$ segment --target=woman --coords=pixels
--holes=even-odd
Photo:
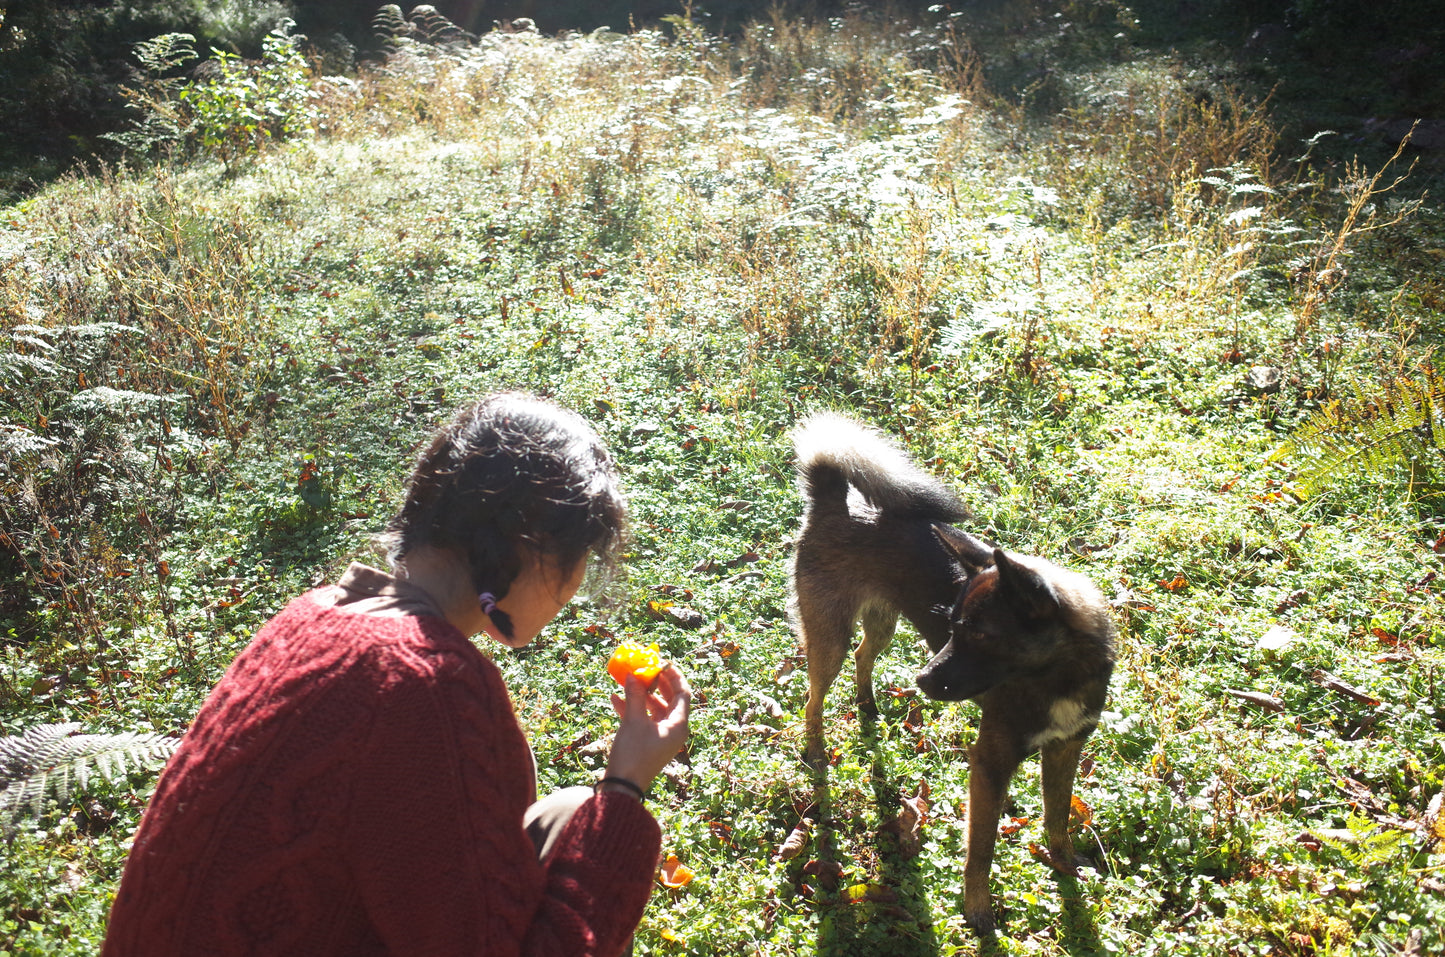
[[[299,955],[479,955],[550,954],[615,956],[626,947],[651,890],[661,836],[641,799],[649,785],[686,739],[690,692],[680,672],[669,666],[651,694],[634,677],[612,702],[620,719],[605,775],[594,790],[571,789],[534,806],[534,764],[498,669],[467,640],[480,632],[513,649],[527,644],[577,592],[590,556],[613,562],[625,513],[612,461],[593,431],[578,416],[531,396],[503,392],[461,411],[420,456],[388,535],[392,573],[352,564],[338,584],[299,596],[263,628],[214,689],[165,771],[140,825],[114,905],[102,957],[232,954]]]

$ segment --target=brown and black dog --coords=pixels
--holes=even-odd
[[[1114,663],[1114,629],[1107,602],[1091,581],[1050,562],[994,548],[950,524],[966,517],[966,509],[946,487],[914,465],[893,439],[836,413],[810,415],[794,431],[798,476],[807,503],[792,569],[792,611],[807,655],[809,694],[806,709],[806,760],[817,768],[825,763],[822,705],[852,643],[855,624],[861,619],[865,636],[855,652],[858,707],[876,714],[872,684],[873,661],[888,646],[900,614],[909,620],[934,654],[916,680],[924,695],[940,701],[976,700],[982,709],[978,736],[969,753],[970,771],[964,906],[966,919],[982,932],[995,927],[988,883],[998,825],[1012,776],[1024,756],[1041,751],[1045,827],[1052,864],[1063,873],[1074,873],[1076,860],[1068,833],[1072,788],[1082,746],[1099,721]]]

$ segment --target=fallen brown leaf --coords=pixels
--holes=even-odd
[[[1320,686],[1338,693],[1370,707],[1377,707],[1381,704],[1380,700],[1347,684],[1337,677],[1322,670],[1315,670],[1310,677]]]
[[[779,861],[790,860],[798,856],[807,845],[814,822],[805,816],[789,834],[777,851],[775,859]]]

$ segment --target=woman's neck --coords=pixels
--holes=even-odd
[[[442,616],[466,635],[470,636],[482,631],[488,622],[481,610],[473,587],[469,570],[454,554],[431,546],[420,546],[411,550],[394,564],[393,576],[425,591]]]

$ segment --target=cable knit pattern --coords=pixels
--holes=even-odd
[[[113,908],[102,957],[405,955],[554,955],[616,957],[635,927],[649,895],[661,837],[656,823],[640,802],[607,791],[589,800],[572,818],[545,865],[539,863],[521,820],[534,795],[532,760],[498,669],[451,625],[435,617],[374,617],[329,607],[307,594],[267,624],[215,688],[162,776],[139,829]]]

